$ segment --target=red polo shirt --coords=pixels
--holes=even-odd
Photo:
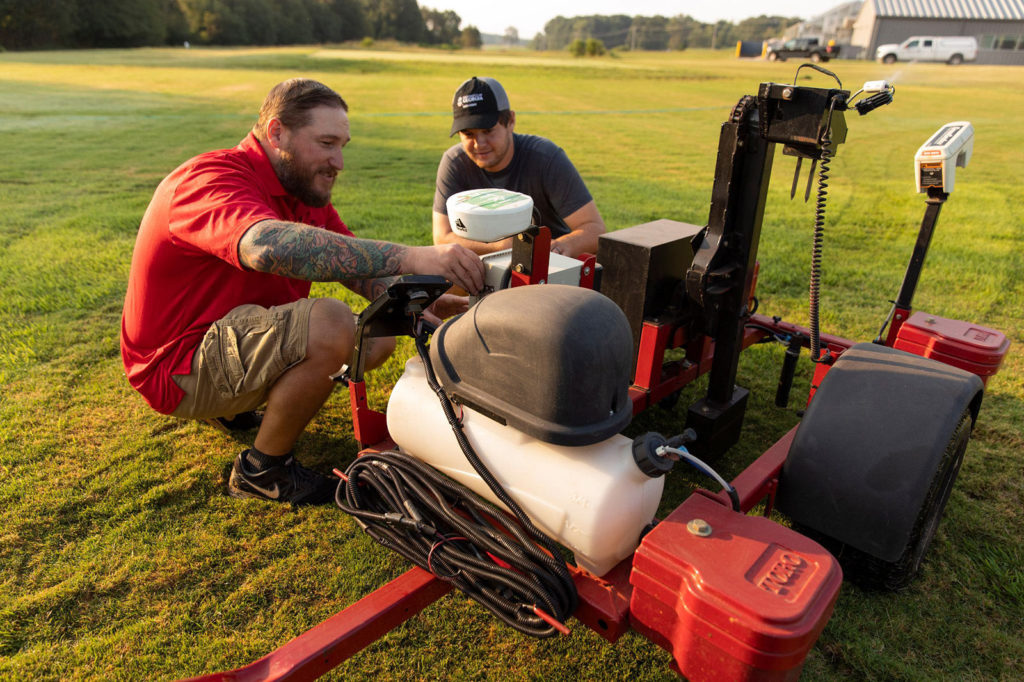
[[[132,261],[122,321],[121,338],[122,357],[128,380],[155,410],[167,414],[174,412],[184,395],[171,376],[191,372],[192,355],[211,324],[239,305],[250,303],[267,307],[291,302],[309,295],[311,282],[245,270],[238,260],[238,241],[253,224],[268,219],[283,220],[321,227],[345,235],[352,235],[331,205],[317,209],[306,205],[284,190],[258,140],[251,134],[235,148],[205,153],[181,165],[161,182],[141,222]]]

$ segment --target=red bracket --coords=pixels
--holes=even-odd
[[[703,336],[687,352],[687,362],[676,361],[664,363],[666,349],[680,347],[687,343],[683,328],[654,321],[643,321],[639,343],[634,382],[629,389],[629,394],[634,406],[633,410],[634,416],[660,401],[711,369],[714,353],[714,344],[709,337]],[[764,338],[768,332],[758,326],[747,326],[741,343],[744,349]]]
[[[885,345],[889,347],[894,347],[900,330],[903,325],[910,316],[912,311],[908,308],[894,307],[887,334]]]
[[[360,446],[364,448],[381,442],[388,438],[388,433],[385,414],[372,409],[368,405],[365,382],[361,381],[349,381],[350,402],[352,417],[354,436]]]
[[[550,231],[547,227],[541,226],[533,228],[514,237],[512,253],[510,287],[546,283],[548,275],[551,239]],[[529,249],[528,255],[523,255],[523,249]],[[530,233],[535,229],[536,233]]]
[[[645,321],[642,325],[634,383],[638,387],[649,390],[655,387],[660,383],[662,370],[662,363],[672,331],[670,326]]]
[[[579,568],[569,567],[579,594],[579,605],[574,617],[608,641],[614,643],[630,628],[629,619],[629,605],[632,589],[629,580],[632,564],[632,556],[621,562],[604,576],[597,577]]]
[[[829,344],[826,348],[829,357],[820,362],[814,364],[815,366],[808,397],[807,404],[809,405],[826,374],[831,368],[835,361],[847,348],[845,347]]]
[[[577,257],[582,263],[580,274],[580,279],[579,286],[583,288],[593,289],[595,280],[596,270],[596,256],[588,253],[582,253]]]

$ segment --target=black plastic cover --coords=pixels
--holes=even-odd
[[[907,544],[946,446],[965,409],[977,410],[983,383],[974,374],[922,357],[873,343],[860,343],[845,351],[827,373],[801,421],[781,473],[777,503],[780,510],[796,522],[886,562],[896,561]]]
[[[632,334],[624,314],[609,298],[586,288],[549,284],[504,289],[488,295],[467,312],[445,323],[434,335],[430,351],[433,367],[445,391],[458,402],[543,441],[560,445],[581,446],[599,442],[621,431],[632,419],[632,403],[628,395],[632,364]]]
[[[685,304],[685,297],[676,293],[695,255],[694,238],[703,232],[703,227],[666,219],[651,222],[609,232],[600,236],[597,257],[603,269],[600,291],[616,303],[623,311],[631,326],[634,348],[633,356],[635,361],[644,319],[665,316],[673,306]]]

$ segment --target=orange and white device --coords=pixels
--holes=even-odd
[[[970,122],[960,121],[945,124],[915,153],[915,176],[918,193],[927,192],[932,188],[947,194],[953,192],[956,167],[966,167],[973,149],[974,130]]]

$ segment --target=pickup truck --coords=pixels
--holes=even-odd
[[[834,41],[828,41],[827,45],[815,37],[803,37],[788,40],[783,43],[768,46],[766,56],[771,61],[784,61],[788,58],[804,58],[814,62],[826,62],[830,59],[838,57],[840,48]]]
[[[977,57],[978,47],[976,38],[972,36],[914,36],[899,44],[888,44],[879,46],[876,50],[876,59],[888,64],[898,61],[922,61],[945,62],[952,65],[957,65],[967,61],[974,61]]]

